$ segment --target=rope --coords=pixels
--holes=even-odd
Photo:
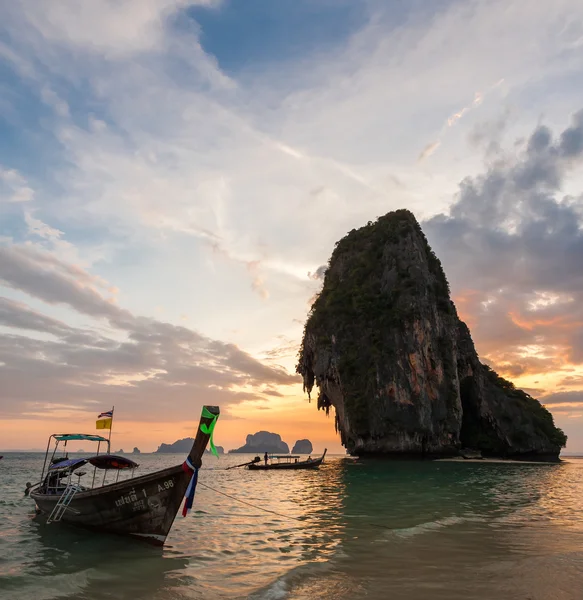
[[[214,492],[229,498],[235,501],[248,506],[257,510],[270,513],[281,517],[298,521],[303,522],[305,521],[301,518],[283,514],[276,511],[270,510],[239,499],[236,497],[216,489],[206,484],[200,482],[197,484]],[[388,526],[375,523],[365,523],[369,526],[391,530],[394,528]]]
[[[198,486],[199,485],[217,493],[255,509],[274,514],[281,517],[299,521],[305,520],[301,518],[283,514],[273,510],[267,509],[239,499],[231,495],[211,487],[206,484],[199,482]]]

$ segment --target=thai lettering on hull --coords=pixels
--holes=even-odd
[[[135,489],[132,488],[129,493],[121,497],[115,501],[115,506],[119,507],[137,502],[138,498],[136,494]]]

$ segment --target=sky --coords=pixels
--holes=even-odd
[[[307,436],[317,451],[342,452],[332,420],[307,400],[294,367],[307,310],[321,285],[318,268],[327,262],[336,242],[350,230],[397,208],[413,210],[446,271],[458,311],[470,327],[480,358],[543,402],[569,436],[568,452],[583,452],[583,5],[577,0],[536,3],[526,0],[173,0],[0,0],[0,313],[0,449],[43,448],[50,432],[78,430],[93,433],[96,414],[115,406],[113,448],[149,450],[194,433],[202,404],[220,404],[222,412],[214,441],[228,449],[243,445],[247,434],[266,429],[280,434],[288,444]]]

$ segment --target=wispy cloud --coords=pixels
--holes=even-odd
[[[25,177],[15,169],[3,168],[0,164],[0,201],[13,202],[17,203],[24,202],[28,202],[32,200],[34,196],[34,191],[29,185]]]
[[[265,385],[293,385],[297,379],[278,366],[266,366],[234,345],[210,339],[192,330],[153,319],[135,316],[102,295],[96,285],[87,285],[97,279],[81,269],[64,263],[51,256],[0,247],[0,282],[51,304],[66,304],[78,312],[96,319],[106,319],[113,330],[111,336],[97,333],[95,327],[84,329],[75,328],[39,312],[22,302],[0,296],[0,325],[18,332],[22,330],[50,334],[51,339],[38,339],[17,333],[4,334],[0,343],[0,384],[3,390],[0,406],[4,418],[21,414],[34,416],[41,405],[48,414],[54,408],[88,408],[97,402],[108,403],[114,397],[127,403],[127,410],[140,410],[143,419],[177,418],[186,405],[194,401],[199,405],[213,401],[227,405],[244,400],[261,398]],[[35,378],[26,374],[37,373]]]
[[[504,79],[499,79],[494,85],[490,87],[486,94],[479,92],[475,92],[473,102],[450,115],[447,119],[440,132],[438,140],[429,143],[421,152],[417,160],[421,162],[432,155],[441,145],[441,139],[445,134],[448,129],[454,126],[468,113],[482,104],[486,95],[495,89],[499,87],[504,83]]]
[[[439,147],[442,143],[439,141],[435,141],[427,144],[423,149],[419,155],[418,160],[420,162],[431,156]]]

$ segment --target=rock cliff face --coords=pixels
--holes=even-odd
[[[311,454],[313,451],[313,447],[311,442],[307,439],[303,439],[301,440],[297,440],[292,450],[292,454]]]
[[[283,442],[280,435],[278,434],[265,431],[261,431],[254,434],[247,435],[246,440],[246,444],[240,448],[231,450],[230,453],[262,453],[266,452],[271,453],[289,454],[289,448],[287,444]]]
[[[352,454],[455,455],[463,447],[480,450],[484,455],[555,460],[567,438],[554,425],[552,416],[539,402],[501,378],[479,361],[468,328],[459,318],[449,295],[449,286],[439,261],[431,249],[413,213],[400,209],[350,233],[338,242],[329,262],[322,291],[314,303],[307,321],[297,367],[304,380],[304,389],[310,394],[315,383],[319,388],[318,407],[327,411],[334,406],[336,423],[343,444]]]

